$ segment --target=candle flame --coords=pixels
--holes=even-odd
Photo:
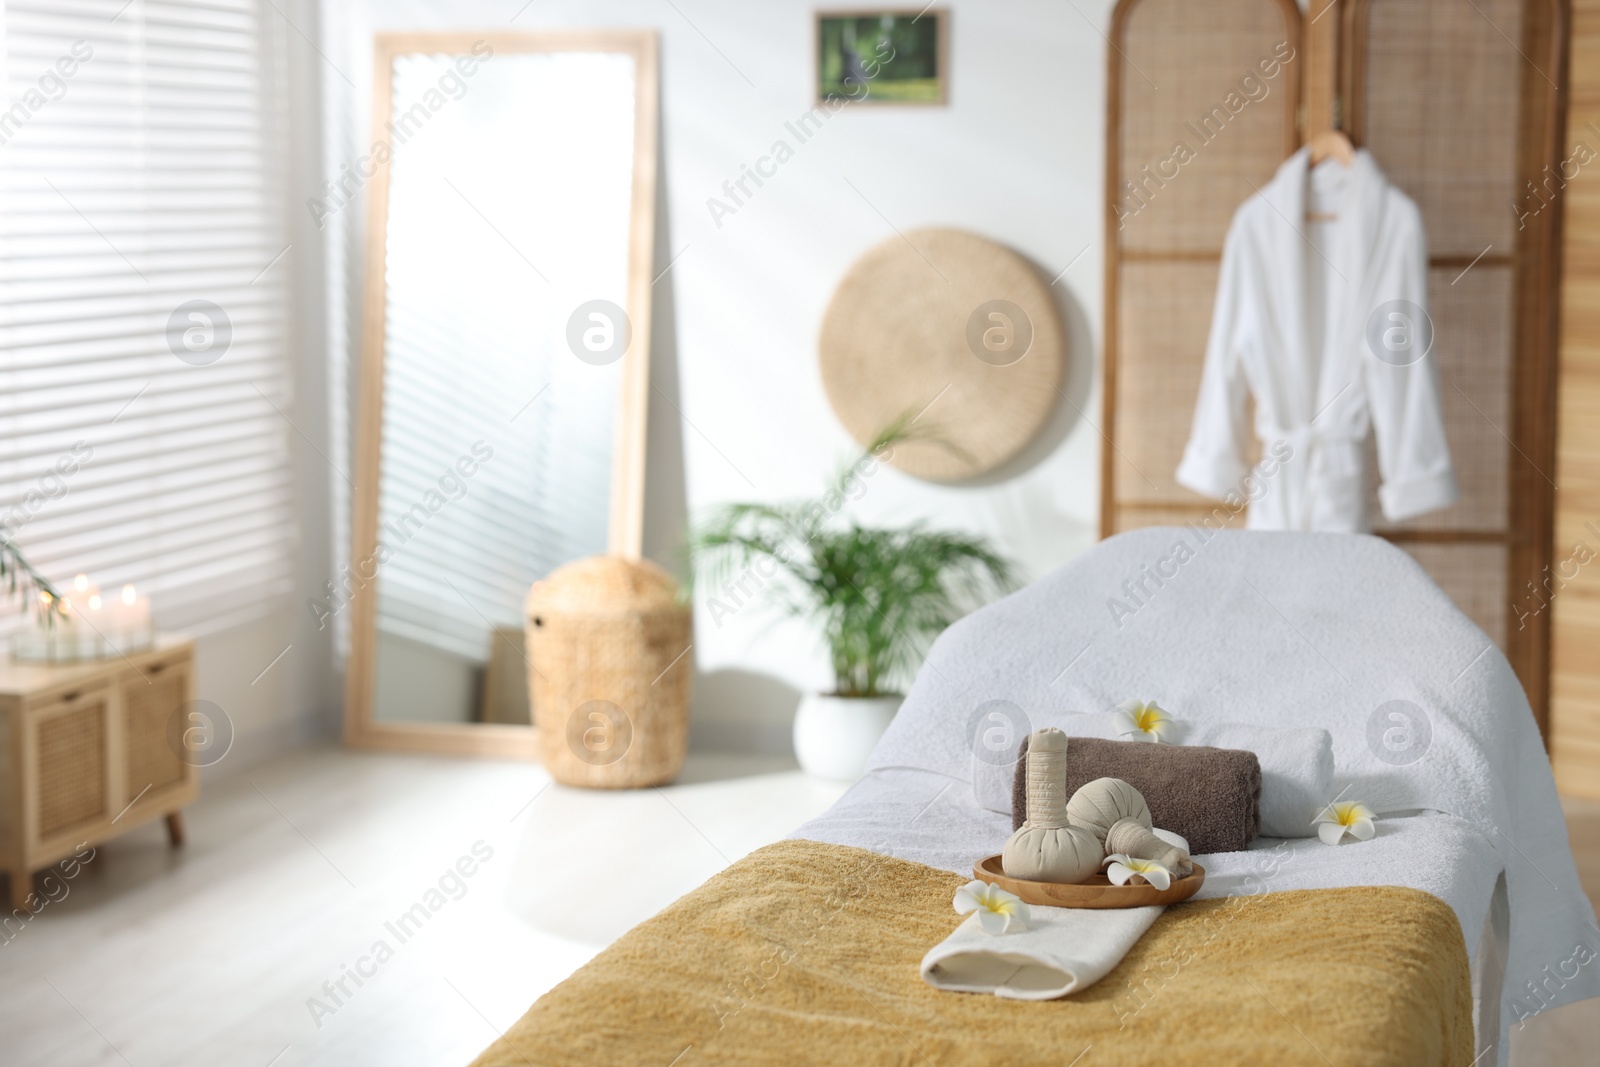
[[[83,592],[87,590],[88,586],[88,580],[86,574],[80,573],[75,576],[73,584],[76,591]]]
[[[125,584],[122,588],[121,597],[124,604],[131,606],[136,603],[137,596],[134,584]]]
[[[99,610],[102,606],[102,601],[100,596],[97,594],[91,596],[88,601],[89,607],[93,610]]]

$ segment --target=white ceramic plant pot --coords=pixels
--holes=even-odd
[[[863,775],[869,754],[887,729],[903,700],[903,696],[849,697],[825,694],[809,694],[801,699],[794,721],[793,740],[796,756],[803,770],[818,777],[844,781],[855,781]]]

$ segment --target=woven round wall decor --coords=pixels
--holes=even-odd
[[[930,481],[955,482],[989,471],[1017,454],[1042,429],[1058,402],[1065,357],[1065,332],[1049,286],[1030,263],[1013,251],[984,238],[954,229],[923,229],[890,238],[865,253],[840,281],[824,317],[819,343],[822,380],[832,408],[847,430],[865,447],[899,418],[912,418],[916,439],[897,444],[889,461],[904,472]]]

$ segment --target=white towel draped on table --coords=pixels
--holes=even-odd
[[[796,830],[797,837],[867,848],[969,875],[975,862],[1000,851],[1010,831],[1009,816],[982,808],[973,793],[971,764],[989,714],[999,705],[1021,716],[1007,759],[1030,729],[1023,708],[1109,708],[1135,694],[1181,712],[1184,720],[1326,729],[1333,740],[1334,793],[1386,812],[1373,840],[1330,848],[1315,838],[1259,840],[1250,851],[1196,857],[1208,872],[1198,898],[1355,885],[1402,885],[1433,893],[1456,910],[1488,1004],[1479,1038],[1508,1034],[1520,1017],[1600,994],[1600,966],[1530,992],[1581,943],[1600,947],[1593,910],[1579,883],[1548,759],[1519,681],[1506,659],[1403,550],[1375,536],[1227,531],[1213,534],[1128,617],[1107,604],[1193,530],[1153,527],[1109,538],[1052,574],[958,622],[939,638],[861,780],[828,813]],[[1408,751],[1395,751],[1387,744],[1397,707],[1412,719]],[[1503,969],[1485,967],[1485,918],[1504,940]],[[1491,910],[1498,881],[1504,904]]]

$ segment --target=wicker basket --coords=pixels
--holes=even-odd
[[[692,640],[690,610],[678,599],[676,584],[666,572],[650,562],[613,557],[593,557],[564,566],[530,588],[525,613],[530,692],[545,766],[557,781],[570,785],[609,788],[645,787],[671,781],[681,770],[686,751],[692,659],[686,655]]]

